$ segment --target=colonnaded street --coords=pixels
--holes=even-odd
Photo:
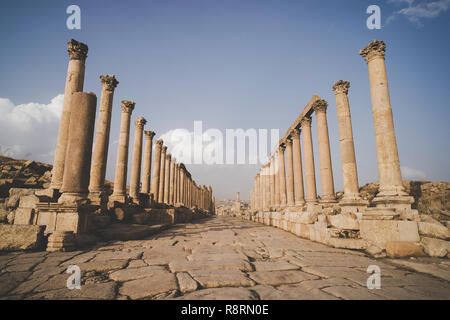
[[[296,236],[282,230],[237,218],[218,216],[200,220],[193,224],[179,224],[144,240],[103,242],[82,251],[70,252],[57,252],[9,253],[0,255],[0,296],[4,299],[250,299],[254,300],[263,299],[450,299],[450,264],[447,259],[429,258],[405,259],[373,259],[358,251],[331,248]],[[379,266],[381,273],[381,288],[368,290],[367,285],[367,268],[372,265]],[[77,265],[81,271],[81,289],[68,289],[67,281],[71,274],[65,273],[70,265]]]

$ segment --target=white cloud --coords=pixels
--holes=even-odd
[[[407,167],[401,166],[401,170],[403,178],[403,179],[412,180],[422,180],[426,179],[426,174],[422,171],[415,169]]]
[[[16,105],[10,100],[6,98],[0,98],[0,154],[16,158],[22,158],[35,160],[49,163],[53,163],[53,157],[58,132],[59,120],[61,115],[64,95],[60,94],[55,97],[47,104],[32,102],[24,104]]]
[[[450,7],[450,0],[423,1],[405,0],[388,0],[388,2],[399,5],[403,5],[407,4],[407,6],[395,12],[387,18],[387,24],[394,20],[396,16],[401,15],[406,17],[410,22],[414,23],[419,26],[423,26],[422,19],[432,19],[438,17],[442,13],[446,12]]]

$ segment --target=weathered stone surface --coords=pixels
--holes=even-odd
[[[28,250],[37,249],[41,247],[43,243],[43,233],[45,228],[44,226],[28,225],[8,225],[0,224],[0,252],[3,251]]]
[[[331,225],[336,228],[341,229],[345,229],[358,230],[359,228],[359,224],[358,220],[347,213],[343,213],[341,214],[328,216],[328,219]]]
[[[413,221],[382,220],[360,220],[360,233],[362,238],[381,248],[385,248],[387,242],[394,241],[418,242],[420,240],[418,232],[417,222]]]
[[[284,270],[294,270],[299,268],[298,266],[284,261],[258,261],[252,263],[254,266],[256,271],[265,271]]]
[[[397,258],[413,256],[417,256],[416,257],[425,255],[421,247],[415,243],[398,241],[398,242],[392,241],[394,242],[388,242],[386,245],[386,252],[389,257]]]
[[[197,291],[190,293],[176,299],[189,300],[256,300],[257,298],[249,289],[245,288],[235,288],[229,287],[231,288],[213,288],[202,290]]]
[[[394,264],[412,269],[418,272],[429,274],[433,276],[450,282],[450,265],[445,266],[445,265],[433,263],[425,263],[408,260],[391,260],[390,262]],[[449,294],[450,296],[450,291]]]
[[[157,277],[162,274],[166,274],[167,272],[164,267],[156,266],[147,266],[149,267],[136,268],[120,270],[113,272],[109,275],[110,279],[121,282],[139,279],[152,276]]]
[[[119,290],[119,294],[128,296],[132,299],[140,299],[154,296],[160,294],[168,292],[173,290],[177,290],[177,285],[175,275],[171,274],[171,273],[167,271],[165,272],[159,272],[150,276],[143,278],[126,282],[122,286]]]
[[[433,238],[423,237],[422,236],[421,243],[424,249],[425,253],[432,257],[445,257],[450,251],[450,242],[448,241]]]
[[[82,263],[78,265],[80,268],[82,272],[94,271],[99,272],[104,272],[112,270],[122,269],[123,268],[127,265],[128,261],[129,260],[120,259],[122,260],[108,260],[92,261],[84,263]]]
[[[26,297],[26,299],[33,300],[37,299],[40,300],[64,300],[68,299],[93,300],[110,300],[115,298],[116,294],[116,284],[113,282],[105,282],[107,283],[91,284],[82,285],[80,289],[75,289],[69,290],[67,287],[62,289],[47,291],[39,293]]]
[[[384,298],[375,294],[378,290],[368,290],[367,288],[359,287],[358,288],[345,286],[336,286],[332,287],[325,288],[322,290],[334,296],[342,299],[359,300],[380,300]]]
[[[250,278],[254,280],[257,284],[274,285],[296,283],[307,280],[318,278],[310,274],[305,273],[301,271],[286,270],[284,271],[258,271],[249,273]]]
[[[181,272],[176,274],[177,279],[180,290],[183,293],[191,292],[197,290],[198,286],[198,284],[189,274],[184,272]]]
[[[304,224],[311,224],[317,221],[318,215],[318,213],[317,212],[309,211],[304,211],[306,212],[301,212],[301,213],[297,219],[297,222]]]
[[[429,237],[438,238],[446,240],[450,238],[450,233],[449,229],[445,226],[436,224],[437,223],[422,222],[418,222],[418,227],[419,233],[420,235]]]
[[[245,287],[254,285],[254,282],[248,278],[246,276],[243,272],[234,270],[194,270],[189,273],[200,283],[203,288],[224,287],[229,287],[227,286],[236,287]]]
[[[20,207],[15,210],[14,223],[16,225],[28,225],[32,224],[32,220],[34,213],[34,209],[32,208],[24,208]]]

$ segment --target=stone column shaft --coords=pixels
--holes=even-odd
[[[287,139],[285,143],[286,143],[286,179],[287,201],[287,206],[291,207],[295,205],[294,198],[294,180],[293,161],[292,140],[288,139]]]
[[[279,146],[279,162],[280,192],[280,204],[281,208],[283,208],[287,205],[287,201],[286,180],[285,159],[284,153],[285,149],[285,147],[283,146]]]
[[[165,179],[166,159],[166,155],[167,147],[165,146],[162,147],[161,156],[160,175],[159,184],[158,201],[159,203],[163,203],[164,201],[164,191]]]
[[[89,189],[90,193],[100,193],[104,191],[104,187],[106,172],[111,122],[112,106],[113,102],[114,90],[118,83],[114,75],[102,75],[100,77],[103,89],[101,96],[95,140],[94,150],[91,169]]]
[[[133,150],[132,158],[132,162],[130,182],[130,195],[135,202],[139,202],[140,182],[141,169],[142,155],[143,129],[146,122],[145,118],[140,117],[135,119],[135,130]]]
[[[313,149],[311,129],[311,118],[306,117],[301,120],[301,130],[303,137],[302,141],[303,143],[303,149],[305,158],[305,175],[306,195],[305,199],[307,203],[317,203],[317,196],[315,176],[314,156]]]
[[[302,160],[300,142],[300,132],[298,129],[294,129],[291,133],[292,141],[293,162],[294,178],[295,203],[296,206],[303,206],[305,202],[304,197],[304,191],[302,165]]]
[[[280,201],[281,197],[280,196],[280,181],[279,158],[279,151],[277,150],[276,149],[274,159],[275,179],[275,186],[274,190],[275,194],[275,202],[274,206],[275,208],[279,208],[281,204]]]
[[[87,45],[72,39],[68,43],[68,51],[70,58],[66,80],[62,113],[60,121],[57,142],[53,164],[52,175],[51,188],[56,189],[60,189],[63,181],[64,167],[67,150],[71,112],[71,101],[72,93],[83,91],[85,72],[85,62],[87,55],[88,49]]]
[[[165,172],[164,192],[164,203],[169,204],[170,181],[171,175],[170,177],[171,165],[171,155],[169,154],[166,155]]]
[[[67,159],[64,168],[63,182],[61,192],[64,194],[58,199],[59,203],[73,203],[77,200],[87,199],[91,161],[94,130],[97,98],[94,93],[77,92],[72,95],[71,101],[74,107],[71,111],[68,142],[67,147],[67,152],[71,155]]]
[[[127,178],[128,156],[129,140],[130,120],[131,114],[134,108],[135,104],[133,101],[125,100],[122,103],[122,110],[120,130],[117,158],[113,193],[110,199],[121,202],[126,202],[126,184]]]
[[[161,156],[163,144],[163,140],[159,139],[155,142],[155,156],[153,161],[154,167],[153,175],[152,178],[152,182],[151,193],[153,196],[153,200],[158,203],[159,195],[160,174],[161,170]]]
[[[144,131],[145,139],[144,163],[142,178],[142,187],[141,192],[145,194],[149,194],[150,193],[151,183],[151,168],[152,154],[153,142],[153,138],[155,134],[153,131]]]
[[[314,102],[313,107],[316,115],[317,125],[318,140],[319,156],[321,183],[322,191],[321,202],[335,202],[336,200],[334,189],[334,185],[332,169],[330,147],[328,130],[326,114],[327,102],[324,100],[318,100]]]
[[[269,180],[270,186],[270,206],[271,208],[275,207],[275,169],[274,164],[273,157],[270,157],[270,164],[269,168],[270,172]]]
[[[171,205],[175,204],[174,203],[175,182],[175,166],[176,166],[174,157],[171,161],[170,171],[170,175],[169,192],[169,196],[168,203]]]

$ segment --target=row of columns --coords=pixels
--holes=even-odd
[[[274,210],[292,207],[301,207],[305,204],[318,204],[316,186],[315,167],[311,128],[311,115],[305,115],[300,121],[299,126],[290,131],[287,138],[282,142],[271,156],[269,162],[263,166],[255,177],[251,203],[254,210]],[[385,42],[375,40],[359,52],[368,64],[373,117],[374,121],[378,167],[380,187],[378,195],[373,201],[377,206],[391,206],[394,202],[405,203],[410,203],[411,199],[405,192],[402,181],[387,80],[385,65]],[[363,207],[368,205],[367,201],[363,200],[360,195],[348,94],[350,85],[348,81],[339,80],[333,86],[336,102],[344,192],[340,206]],[[316,115],[318,148],[322,194],[320,198],[321,203],[336,203],[326,111],[328,104],[325,100],[319,99],[313,102],[312,109]],[[303,156],[300,147],[300,135],[303,146]],[[304,169],[301,163],[304,158]]]
[[[127,175],[131,117],[136,102],[124,99],[121,104],[122,111],[113,193],[108,197],[105,190],[105,181],[114,91],[119,83],[114,75],[100,75],[102,90],[94,149],[92,154],[92,150],[97,98],[94,93],[82,93],[84,80],[85,64],[88,49],[87,45],[72,39],[67,43],[70,59],[64,99],[63,113],[59,131],[52,178],[51,188],[63,192],[58,202],[65,203],[86,200],[93,204],[103,206],[108,203],[113,206],[115,202],[125,204],[130,200],[135,203],[142,204],[142,200],[151,199],[150,204],[157,202],[169,205],[183,205],[190,208],[197,207],[207,211],[212,210],[212,188],[197,185],[183,164],[179,163],[169,154],[161,139],[156,141],[152,175],[153,131],[143,130],[147,122],[142,116],[135,119],[134,137],[129,192],[127,192]],[[142,169],[142,156],[144,151],[143,171]]]

